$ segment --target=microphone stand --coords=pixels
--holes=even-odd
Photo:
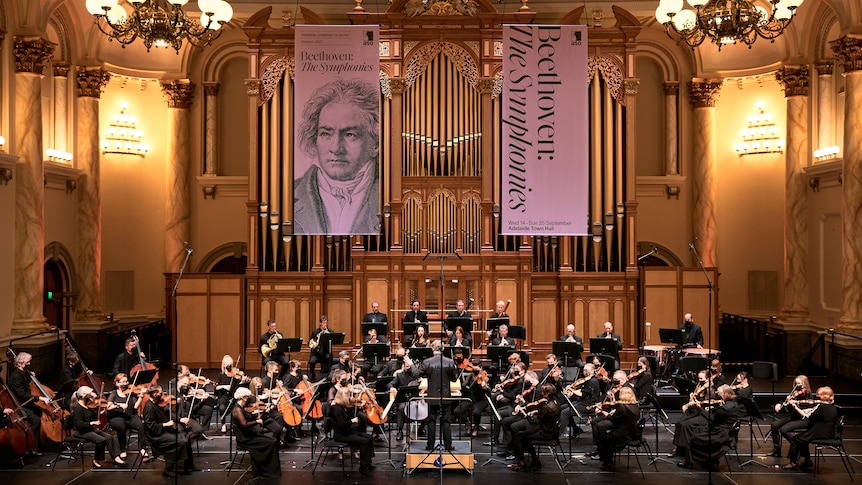
[[[712,325],[712,304],[714,287],[712,282],[700,256],[695,247],[694,240],[689,243],[689,249],[694,255],[703,273],[708,285],[708,305],[707,314],[708,322],[707,327],[710,338],[709,343],[711,345]],[[706,414],[708,425],[708,448],[711,453],[713,427],[712,408]],[[712,485],[712,466],[707,466],[708,476],[708,484]],[[712,348],[709,344],[706,348]]]
[[[185,246],[186,255],[180,268],[178,276],[172,291],[173,314],[174,320],[174,328],[176,328],[178,323],[177,296],[178,287],[183,276],[186,267],[193,251],[193,249],[186,241]],[[178,420],[175,423],[175,447],[178,454],[179,442],[179,433],[181,433],[179,419],[180,414],[178,411],[177,416]],[[179,463],[175,463],[174,483],[177,483],[179,474],[176,469],[179,465]],[[177,396],[177,401],[179,404],[179,396]],[[169,382],[169,391],[171,386]],[[183,465],[185,468],[185,463]]]

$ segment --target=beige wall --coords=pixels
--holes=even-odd
[[[11,330],[12,320],[14,316],[14,258],[14,254],[15,200],[15,188],[16,180],[13,172],[13,179],[6,185],[0,185],[0,236],[0,255],[6,255],[0,258],[0,335],[8,335]]]

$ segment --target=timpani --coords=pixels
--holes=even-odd
[[[667,364],[668,353],[669,349],[675,348],[675,345],[648,345],[643,347],[643,351],[644,355],[650,356],[654,356],[657,358],[659,366],[663,366]]]
[[[715,349],[701,348],[684,348],[683,353],[687,356],[699,356],[706,357],[710,361],[714,359],[718,359],[720,355],[720,351]]]

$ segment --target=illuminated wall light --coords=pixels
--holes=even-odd
[[[829,146],[814,151],[813,155],[817,161],[822,161],[831,160],[837,158],[839,151],[840,151],[838,146]]]
[[[763,102],[757,102],[755,105],[759,112],[758,114],[746,116],[748,127],[740,130],[740,136],[743,142],[734,144],[733,149],[739,156],[755,154],[776,153],[782,152],[784,147],[784,141],[779,138],[777,128],[771,118],[770,114],[765,112],[765,106]]]
[[[145,157],[150,150],[150,145],[142,143],[143,132],[136,127],[137,121],[136,117],[127,115],[125,112],[128,108],[128,102],[121,102],[120,113],[114,116],[114,121],[109,125],[105,138],[102,142],[102,149],[103,153],[127,155],[134,155]]]

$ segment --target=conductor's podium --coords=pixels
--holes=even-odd
[[[426,442],[422,439],[409,443],[406,455],[406,466],[408,473],[412,473],[415,469],[433,469],[456,470],[467,471],[471,473],[474,467],[474,456],[471,449],[471,445],[470,441],[453,441],[453,451],[442,450],[442,444],[438,442],[437,448],[430,452],[425,450]]]

